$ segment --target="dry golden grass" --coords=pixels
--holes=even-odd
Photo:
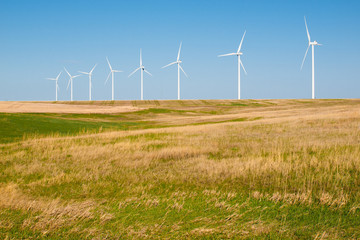
[[[20,230],[34,232],[39,231],[45,236],[79,236],[87,238],[252,238],[260,237],[281,238],[307,238],[322,239],[360,237],[353,221],[360,219],[360,106],[357,100],[315,104],[290,103],[286,100],[276,100],[279,105],[266,107],[231,109],[224,114],[208,115],[194,117],[186,115],[169,116],[162,114],[151,120],[172,124],[191,124],[186,126],[142,130],[110,132],[69,137],[56,137],[36,138],[16,143],[3,144],[0,156],[2,175],[0,186],[0,210],[9,209],[32,213],[21,221]],[[8,231],[17,224],[2,219],[0,214],[0,229],[4,229],[2,237],[11,236]],[[322,224],[322,220],[316,214],[333,219],[340,217],[343,222]],[[306,212],[310,217],[295,215],[290,211]],[[220,122],[215,124],[191,125],[210,122]],[[240,118],[247,118],[241,121],[226,121]],[[215,108],[204,103],[203,108]],[[177,109],[190,108],[177,105]]]

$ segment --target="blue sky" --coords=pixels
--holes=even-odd
[[[154,76],[144,76],[144,99],[177,99],[177,70],[175,66],[163,70],[161,67],[175,60],[180,42],[183,42],[182,54],[183,67],[190,79],[181,74],[181,95],[183,99],[235,99],[237,95],[237,63],[235,57],[218,58],[217,55],[236,51],[244,31],[247,30],[242,49],[244,53],[242,60],[249,75],[242,73],[241,86],[242,99],[311,98],[311,59],[309,55],[301,72],[300,65],[307,46],[307,39],[303,18],[306,14],[311,37],[324,45],[315,49],[316,79],[316,98],[360,98],[360,79],[359,75],[360,61],[360,1],[321,0],[304,0],[300,1],[284,0],[254,0],[250,1],[230,0],[199,0],[167,1],[153,0],[123,1],[97,0],[50,1],[0,0],[0,100],[51,100],[55,98],[54,83],[44,79],[48,77],[55,77],[65,66],[73,75],[78,71],[89,71],[95,63],[99,63],[93,74],[93,100],[111,100],[111,84],[104,84],[109,70],[105,60],[107,55],[114,68],[125,71],[115,76],[115,99],[140,99],[140,73],[127,77],[139,65],[139,49],[143,48],[143,64]],[[74,80],[74,100],[88,100],[88,78],[84,76]],[[70,100],[70,91],[66,90],[68,76],[63,73],[59,81],[59,100]]]

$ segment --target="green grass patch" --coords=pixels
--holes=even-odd
[[[74,135],[87,132],[94,132],[112,130],[124,130],[144,128],[150,127],[153,123],[141,121],[124,121],[124,117],[120,116],[105,115],[97,114],[93,115],[89,114],[41,114],[19,113],[0,113],[0,143],[4,143],[22,140],[24,136],[51,135],[55,134],[64,135]]]

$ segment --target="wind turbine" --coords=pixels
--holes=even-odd
[[[307,25],[306,18],[305,16],[304,19],[307,33],[308,41],[309,41],[307,51],[306,49],[305,55],[302,62],[301,69],[302,70],[308,51],[311,45],[312,49],[312,99],[315,99],[315,71],[314,54],[314,46],[320,46],[323,44],[320,44],[316,41],[311,42],[311,40]]]
[[[172,65],[177,64],[178,66],[178,100],[180,100],[180,68],[183,73],[184,73],[186,77],[188,77],[184,70],[183,69],[180,64],[183,62],[180,59],[180,54],[182,43],[180,43],[180,45],[178,53],[177,59],[176,61],[169,64],[161,68],[165,68]]]
[[[58,80],[62,72],[63,71],[61,71],[56,78],[48,78],[46,79],[55,81],[56,91],[56,101],[58,101],[58,91],[59,87],[58,84]]]
[[[232,56],[237,56],[238,58],[238,99],[240,99],[240,73],[241,67],[242,67],[246,75],[247,73],[241,60],[240,56],[244,54],[241,51],[242,44],[246,33],[246,30],[244,33],[238,49],[236,53],[232,53],[220,55],[217,57]]]
[[[87,73],[87,72],[78,71],[81,73],[87,75],[89,75],[89,101],[93,100],[92,99],[91,88],[92,90],[92,73],[95,68],[97,65],[96,63],[93,68],[92,68],[90,72]]]
[[[152,76],[152,74],[146,70],[142,63],[142,57],[141,48],[140,50],[140,66],[131,73],[128,77],[129,77],[139,70],[141,70],[141,100],[143,100],[143,72],[145,72],[151,76]]]
[[[64,68],[65,70],[69,76],[70,77],[69,80],[67,87],[68,90],[70,83],[71,85],[71,101],[73,101],[73,79],[82,75],[77,75],[73,76],[69,73],[65,67]]]
[[[105,84],[106,84],[110,76],[111,73],[112,79],[112,100],[114,100],[114,73],[117,72],[123,72],[120,70],[116,70],[112,69],[112,67],[107,57],[106,59],[110,69],[110,72],[105,82]]]

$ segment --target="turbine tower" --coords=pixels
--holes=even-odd
[[[48,78],[46,79],[55,81],[55,85],[56,91],[55,90],[56,94],[55,93],[56,96],[56,101],[58,101],[58,91],[59,87],[58,84],[58,80],[62,72],[60,72],[56,78]]]
[[[152,74],[146,70],[142,63],[142,53],[140,48],[140,66],[131,73],[128,77],[132,76],[133,74],[139,70],[141,70],[141,100],[143,100],[143,72],[144,72],[150,75],[151,77],[152,75]]]
[[[217,57],[232,56],[237,56],[238,60],[238,99],[241,99],[240,94],[240,73],[241,67],[242,67],[246,75],[247,73],[241,60],[240,56],[244,54],[241,51],[242,44],[246,33],[246,30],[244,33],[238,49],[236,53],[232,53],[220,55]]]
[[[183,62],[180,59],[180,54],[182,43],[180,43],[180,45],[178,53],[177,59],[176,61],[169,64],[161,68],[165,68],[172,65],[177,64],[178,66],[178,100],[180,100],[180,70],[184,73],[186,77],[188,77],[184,70],[183,69],[180,64]]]
[[[106,59],[110,69],[110,72],[105,82],[105,84],[106,84],[110,76],[111,73],[112,79],[112,100],[114,100],[114,73],[117,72],[123,72],[120,70],[116,70],[112,69],[112,67],[107,57]]]
[[[71,85],[71,101],[73,101],[73,79],[82,75],[77,75],[73,76],[69,73],[65,67],[64,68],[65,70],[69,76],[70,77],[69,80],[67,87],[68,90],[70,83]]]
[[[311,40],[307,25],[306,18],[307,17],[304,17],[305,25],[307,33],[308,41],[308,47],[305,53],[305,55],[302,62],[301,69],[302,70],[308,51],[311,45],[312,49],[312,99],[315,99],[315,71],[314,54],[314,46],[320,46],[323,44],[320,44],[316,41],[311,42]]]
[[[90,72],[87,73],[87,72],[78,71],[81,73],[85,75],[88,75],[89,77],[89,101],[93,100],[92,99],[92,93],[91,95],[92,86],[92,73],[95,68],[97,65],[96,63],[93,68],[92,68]]]

